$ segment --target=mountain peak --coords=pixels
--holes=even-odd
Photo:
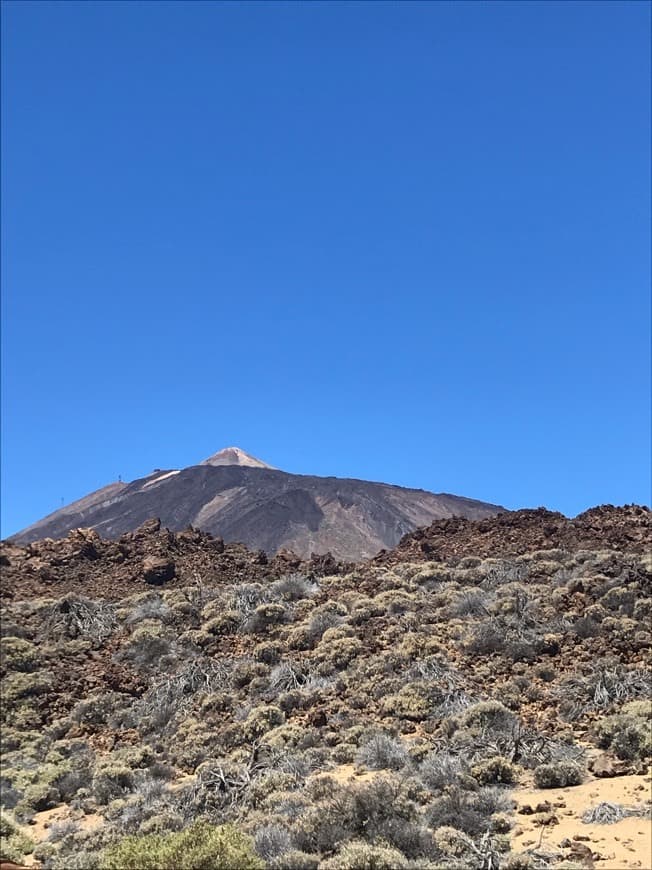
[[[201,462],[200,465],[222,466],[227,465],[235,465],[259,468],[273,469],[274,467],[247,453],[238,447],[226,447]]]

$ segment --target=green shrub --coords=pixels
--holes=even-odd
[[[272,822],[259,827],[256,831],[254,839],[254,845],[256,853],[267,862],[269,862],[274,859],[278,859],[289,851],[292,846],[292,837],[286,826]]]
[[[3,776],[20,793],[21,797],[15,808],[17,815],[29,817],[36,811],[42,811],[52,808],[61,802],[61,796],[58,786],[58,781],[68,775],[70,771],[70,763],[62,760],[60,756],[57,762],[47,762],[34,764],[30,762],[21,769],[3,766]]]
[[[268,870],[317,870],[320,864],[320,857],[298,850],[294,849],[268,861],[267,866]]]
[[[507,759],[502,756],[494,756],[475,765],[472,769],[472,774],[477,781],[482,785],[501,783],[504,784],[512,784],[516,781],[518,768]]]
[[[206,632],[212,635],[228,635],[235,634],[240,624],[242,617],[238,611],[227,610],[214,617],[205,622],[203,626]]]
[[[296,846],[309,852],[330,852],[340,844],[351,839],[364,839],[374,842],[383,841],[413,858],[423,853],[424,839],[422,830],[417,823],[420,818],[418,809],[401,777],[393,775],[377,777],[367,783],[336,788],[332,797],[318,804],[312,804],[302,816],[294,831]]]
[[[267,642],[258,643],[254,648],[253,653],[257,661],[270,665],[276,665],[280,660],[280,650],[277,645]]]
[[[331,756],[332,760],[338,764],[348,764],[354,762],[358,749],[356,744],[344,742],[335,746],[332,751]]]
[[[7,676],[2,682],[2,690],[3,706],[8,707],[12,704],[37,696],[46,692],[51,688],[52,678],[47,674],[35,674],[20,672],[15,672]]]
[[[243,725],[243,732],[247,739],[252,740],[260,737],[267,732],[276,727],[282,725],[285,721],[285,716],[279,707],[271,705],[267,707],[258,707],[251,711]]]
[[[231,677],[232,682],[235,688],[243,688],[251,683],[256,677],[263,677],[267,675],[269,671],[268,667],[261,662],[257,662],[245,660],[237,663],[232,672]]]
[[[386,846],[374,845],[361,841],[351,841],[343,846],[336,855],[320,864],[320,870],[407,870],[409,863],[403,854],[396,849]]]
[[[325,637],[331,632],[339,631],[335,629],[329,629],[317,648],[316,653],[316,660],[326,667],[326,671],[340,670],[348,666],[353,659],[359,655],[363,648],[361,641],[353,637]]]
[[[453,786],[429,805],[427,815],[429,827],[436,831],[440,828],[452,828],[463,832],[472,837],[478,837],[487,831],[490,825],[490,817],[493,813],[494,806],[492,800],[484,800],[479,803],[476,794],[462,790],[457,786]]]
[[[169,662],[174,650],[172,636],[168,637],[163,634],[164,629],[161,623],[153,623],[149,625],[141,625],[135,629],[127,645],[123,647],[118,656],[119,660],[127,661],[137,669],[143,671],[151,669],[158,670],[165,661]]]
[[[92,695],[86,698],[81,699],[70,712],[70,718],[75,722],[89,726],[105,725],[109,718],[116,708],[120,696],[115,693],[109,692],[105,692],[100,695]]]
[[[383,733],[379,733],[374,735],[361,746],[356,757],[357,763],[372,770],[381,770],[385,769],[400,770],[408,763],[408,753],[401,741]]]
[[[493,621],[487,622],[483,622],[473,627],[469,634],[465,645],[468,652],[474,655],[482,655],[482,656],[504,651],[506,642],[505,631]]]
[[[21,832],[17,825],[13,822],[5,812],[0,811],[0,855],[4,858],[11,861],[21,862],[25,855],[33,853],[35,845],[31,839]]]
[[[35,670],[38,666],[38,655],[35,645],[25,639],[17,637],[4,637],[0,642],[0,660],[3,671],[12,671],[29,672]]]
[[[603,748],[611,748],[618,758],[625,760],[632,760],[643,759],[652,756],[652,724],[650,703],[646,701],[634,701],[625,705],[621,713],[605,717],[596,723],[595,730],[599,746]]]
[[[308,625],[303,629],[304,639],[304,648],[313,648],[316,644],[323,636],[326,631],[341,624],[342,617],[346,615],[346,609],[343,605],[333,602],[329,602],[315,610],[311,616]]]
[[[418,682],[406,684],[398,693],[386,697],[382,700],[381,705],[384,712],[409,720],[419,721],[427,718],[431,711],[433,706],[430,701],[430,692],[425,684]]]
[[[501,732],[510,731],[517,720],[514,714],[498,701],[491,700],[477,703],[467,708],[461,716],[461,724],[472,731],[477,732]]]
[[[133,791],[136,779],[135,772],[144,769],[155,760],[149,748],[141,745],[140,747],[129,747],[115,751],[98,762],[95,768],[92,783],[92,791],[98,803],[106,804]]]
[[[442,825],[437,827],[434,833],[434,839],[437,846],[447,858],[458,858],[465,859],[470,856],[469,839],[462,834],[460,830],[449,825]],[[467,867],[466,862],[463,866]]]
[[[263,632],[267,627],[283,622],[286,616],[286,609],[283,605],[274,603],[264,603],[256,607],[255,611],[250,615],[245,624],[245,630],[249,632]]]
[[[265,863],[254,854],[251,839],[230,825],[216,827],[205,822],[197,822],[182,832],[160,835],[156,834],[128,837],[104,851],[100,870],[177,870],[182,867],[202,870],[263,870]]]
[[[292,691],[282,693],[278,698],[278,704],[281,709],[286,715],[290,715],[294,710],[307,708],[312,704],[314,697],[312,694],[298,690],[290,690]]]
[[[292,573],[283,576],[272,585],[271,592],[274,598],[279,597],[287,601],[298,601],[302,599],[307,598],[315,594],[318,588],[316,584],[312,582],[305,576],[299,573]]]
[[[288,791],[296,786],[296,777],[292,774],[279,771],[270,771],[265,774],[254,779],[249,789],[248,795],[251,802],[254,806],[262,805],[269,797],[275,793]],[[257,847],[256,851],[263,855]]]
[[[610,589],[601,599],[600,602],[606,609],[630,615],[633,610],[637,597],[636,590],[622,586]]]
[[[553,788],[579,785],[583,779],[583,775],[581,767],[575,763],[570,761],[560,761],[539,765],[534,771],[534,781],[538,788]]]

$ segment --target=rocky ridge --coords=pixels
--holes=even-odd
[[[509,556],[531,551],[558,548],[571,552],[581,549],[615,549],[642,552],[650,548],[652,541],[652,513],[647,506],[629,505],[620,507],[601,505],[590,509],[571,519],[558,512],[553,512],[543,508],[501,512],[495,516],[475,521],[460,517],[438,520],[403,537],[396,548],[381,553],[373,560],[377,564],[388,564],[412,561],[453,559],[468,556],[488,557],[496,555]]]

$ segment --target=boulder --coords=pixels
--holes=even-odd
[[[627,774],[631,772],[631,765],[625,761],[621,761],[606,753],[602,753],[589,764],[589,768],[597,778],[611,778]]]
[[[147,520],[138,527],[133,534],[136,537],[143,537],[158,533],[161,527],[161,522],[159,518],[152,518]]]
[[[165,557],[151,556],[143,558],[142,567],[143,577],[147,583],[154,585],[161,585],[173,579],[176,575],[176,567],[174,561]]]

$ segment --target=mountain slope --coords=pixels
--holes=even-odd
[[[236,448],[226,448],[199,465],[180,470],[160,470],[128,484],[112,484],[48,516],[12,537],[13,541],[24,544],[45,537],[60,538],[76,527],[91,527],[104,537],[116,538],[139,527],[146,520],[156,515],[168,529],[177,531],[191,526],[271,554],[286,547],[304,558],[313,553],[331,552],[337,559],[356,560],[371,557],[381,549],[395,546],[404,534],[442,518],[460,515],[475,520],[501,512],[502,507],[456,496],[358,480],[290,474],[272,468]]]

